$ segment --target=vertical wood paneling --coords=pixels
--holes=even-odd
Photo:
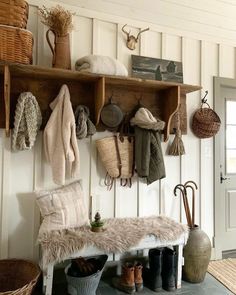
[[[213,194],[213,186],[214,188],[213,176],[213,138],[201,140],[201,152],[200,163],[201,171],[200,169],[201,177],[201,225],[204,231],[211,237],[213,236],[213,205],[214,201]],[[213,108],[213,77],[218,75],[219,64],[218,66],[219,54],[218,45],[214,43],[202,41],[201,64],[201,77],[203,89],[209,91],[208,97],[207,95],[209,105]]]
[[[1,258],[7,258],[9,254],[9,238],[11,233],[9,229],[9,218],[10,208],[11,204],[9,200],[10,196],[11,176],[9,172],[10,171],[11,157],[11,139],[5,137],[5,130],[3,130],[2,143],[3,148],[2,153],[2,177],[1,200],[1,228],[0,230],[1,236],[0,250]],[[27,246],[32,247],[30,244]]]
[[[11,160],[9,168],[11,172],[11,184],[14,183],[14,185],[11,185],[10,193],[10,197],[8,200],[9,204],[8,227],[10,235],[9,236],[9,257],[18,257],[25,258],[33,256],[33,249],[34,243],[33,238],[34,238],[33,234],[28,233],[33,233],[34,227],[33,221],[34,219],[34,207],[35,203],[34,197],[32,192],[33,188],[32,183],[33,185],[34,165],[34,154],[32,150],[28,151],[11,153]],[[28,237],[23,239],[22,237]]]
[[[132,181],[133,183],[131,188],[125,187],[120,186],[120,182],[121,181],[117,180],[116,185],[116,198],[119,205],[119,211],[117,214],[118,217],[133,217],[137,216],[137,178],[136,180],[134,176]]]
[[[88,55],[92,53],[92,33],[93,35],[92,28],[92,19],[90,18],[83,17],[79,16],[75,16],[74,18],[75,26],[75,30],[72,31],[71,38],[71,51],[72,65],[74,68],[75,61],[80,58],[86,55]]]
[[[172,142],[174,137],[172,134],[168,143],[162,143],[163,153],[166,155],[164,156],[166,171],[166,177],[161,181],[162,185],[162,199],[165,204],[163,205],[166,210],[162,213],[179,221],[180,219],[180,200],[179,196],[175,197],[173,193],[174,186],[181,182],[180,175],[180,157],[169,156],[168,153],[169,146]],[[171,35],[166,35],[162,35],[162,58],[180,61],[182,60],[182,52],[181,50],[182,46],[180,37]]]
[[[219,47],[219,76],[221,77],[234,78],[235,74],[235,48],[231,46],[223,45],[220,44]]]
[[[112,56],[110,57],[116,58],[117,54],[116,41],[117,35],[116,37],[117,32],[117,28],[116,24],[107,22],[99,21],[98,26],[98,41],[99,39],[98,46],[98,54],[108,56]]]
[[[167,59],[171,59],[176,61],[180,61],[182,60],[181,55],[181,37],[167,34],[166,37],[166,50],[165,54]]]
[[[39,7],[30,5],[29,8],[29,14],[27,26],[30,30],[32,33],[34,37],[34,44],[38,44],[38,8]],[[38,46],[33,46],[33,63],[36,64],[38,63],[38,59],[37,61],[38,55]]]
[[[145,38],[145,51],[140,52],[140,54],[146,56],[150,57],[159,58],[161,57],[161,33],[153,31],[147,31],[141,35],[141,41],[143,41],[144,36]],[[151,43],[151,47],[150,45]]]
[[[90,179],[91,175],[90,176],[91,170],[90,172],[91,166],[91,142],[90,138],[86,138],[82,140],[78,140],[78,144],[80,156],[80,178],[82,182],[82,186],[85,199],[86,200],[87,208],[89,208],[89,199],[91,191],[90,183]]]
[[[32,191],[37,191],[43,188],[42,178],[41,175],[41,171],[42,165],[41,165],[43,149],[43,139],[42,141],[43,133],[39,132],[33,151],[34,155],[34,159],[33,168],[34,169],[33,176],[33,186]],[[39,259],[39,245],[37,244],[37,240],[38,232],[40,225],[40,212],[38,207],[36,203],[35,196],[34,197],[34,208],[33,215],[34,213],[33,226],[33,244],[34,242],[33,251],[33,259],[36,261],[40,260]]]
[[[97,19],[93,19],[92,26],[92,54],[98,54],[98,50],[99,42],[98,38],[99,30],[99,21]]]
[[[188,118],[187,122],[188,126],[188,135],[183,135],[182,138],[184,143],[186,154],[182,156],[182,164],[181,168],[182,180],[182,184],[189,180],[192,180],[196,182],[199,187],[200,181],[200,175],[199,171],[200,169],[198,161],[192,161],[192,159],[200,159],[200,141],[192,132],[190,125],[193,113],[199,108],[201,100],[201,96],[200,92],[195,92],[187,95],[187,114]],[[201,52],[200,41],[191,39],[187,39],[183,38],[183,64],[184,82],[188,84],[199,85],[201,84],[200,79],[200,60]],[[199,224],[200,220],[200,209],[199,211],[200,200],[199,189],[196,194],[196,210],[195,214],[196,224]],[[185,215],[182,209],[182,220],[186,221]],[[191,192],[190,194],[189,200],[191,205]]]

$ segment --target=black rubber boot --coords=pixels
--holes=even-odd
[[[171,248],[165,248],[163,252],[163,258],[162,277],[162,283],[163,289],[165,289],[167,291],[173,291],[175,290],[176,280],[176,253],[175,251],[170,249]]]
[[[146,276],[147,285],[150,289],[156,292],[158,292],[162,290],[162,275],[161,277],[162,269],[162,252],[163,248],[157,248],[153,249],[150,249],[148,254],[149,258],[149,268],[146,273],[145,278]]]

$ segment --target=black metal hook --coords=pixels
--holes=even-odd
[[[204,97],[201,99],[202,103],[207,103],[207,101],[206,97],[208,94],[208,90],[206,90],[205,93]]]
[[[112,100],[114,93],[114,92],[113,90],[109,98],[108,99],[108,100],[110,104],[113,103]]]
[[[143,96],[141,93],[140,96],[137,100],[138,102],[138,106],[141,107],[143,106],[141,102],[142,102]]]

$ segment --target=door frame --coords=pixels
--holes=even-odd
[[[220,177],[220,173],[223,172],[224,167],[220,167],[221,161],[221,153],[224,151],[221,151],[221,145],[217,143],[220,142],[220,133],[214,137],[214,195],[214,241],[215,255],[215,259],[222,259],[222,249],[220,237],[220,232],[218,224],[220,223],[220,219],[218,214],[220,211],[220,198],[222,198],[221,191]],[[236,79],[216,77],[213,77],[214,85],[214,108],[217,109],[217,112],[220,118],[224,118],[222,117],[225,116],[225,108],[220,109],[219,104],[221,97],[221,88],[225,87],[227,88],[231,88],[236,90]],[[225,129],[225,124],[220,127]]]

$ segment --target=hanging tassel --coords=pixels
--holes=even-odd
[[[179,110],[177,113],[177,130],[175,127],[175,137],[169,149],[169,150],[168,154],[170,155],[177,156],[185,154],[185,150],[183,142],[181,136],[182,138],[180,127],[180,121]]]

